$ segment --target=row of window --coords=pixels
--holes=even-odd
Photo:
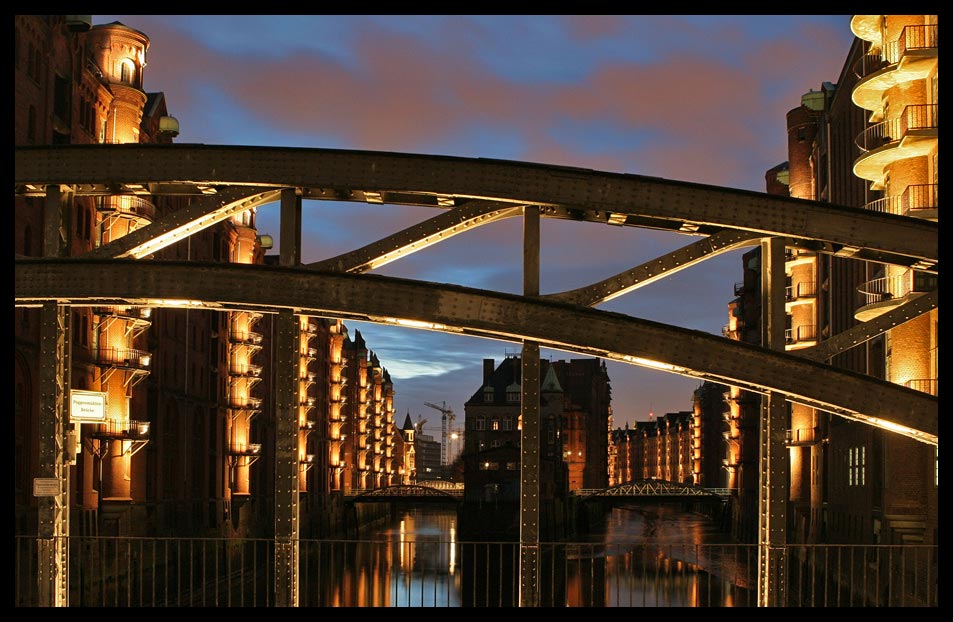
[[[513,431],[513,417],[505,417],[501,419],[494,418],[489,420],[489,428],[487,428],[487,420],[483,417],[477,417],[474,422],[474,429],[480,431],[488,429],[495,431]]]
[[[481,461],[479,466],[480,470],[488,470],[493,471],[501,469],[501,463],[492,461],[486,461],[482,462]],[[510,471],[518,471],[520,468],[520,463],[515,461],[505,462],[505,470]]]

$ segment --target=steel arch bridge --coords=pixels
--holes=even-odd
[[[15,196],[44,197],[44,259],[15,257],[15,305],[41,307],[41,459],[59,479],[64,478],[63,349],[67,306],[114,304],[161,306],[183,300],[211,310],[250,309],[277,314],[276,356],[279,367],[293,369],[295,314],[327,316],[522,342],[524,437],[528,421],[538,422],[539,346],[575,352],[736,386],[763,394],[759,515],[759,602],[769,604],[783,583],[784,462],[782,405],[786,399],[934,445],[938,443],[938,402],[935,396],[829,366],[824,360],[938,307],[938,291],[909,300],[879,317],[796,354],[783,352],[783,247],[904,266],[938,274],[938,223],[919,219],[745,191],[632,175],[508,161],[359,151],[194,145],[68,145],[15,148]],[[755,245],[762,246],[766,348],[713,335],[592,308],[597,305],[730,250]],[[701,240],[585,287],[542,295],[539,289],[540,217],[685,233]],[[362,273],[483,224],[516,215],[524,218],[523,296]],[[364,247],[308,265],[301,265],[301,201],[307,199],[430,206],[442,213]],[[137,261],[243,211],[280,201],[280,266]],[[297,605],[297,433],[291,377],[278,379],[276,411],[276,604]],[[72,196],[193,196],[188,206],[79,257],[67,257]],[[520,602],[534,604],[538,586],[538,436],[532,432],[522,446]],[[41,502],[41,580],[45,603],[64,602],[68,563],[60,535],[68,534],[68,508],[63,491]]]
[[[606,358],[769,393],[936,445],[938,398],[820,362],[937,306],[937,292],[920,297],[821,346],[789,354],[712,335],[591,308],[596,305],[721,253],[770,238],[822,252],[903,265],[938,273],[938,223],[822,203],[649,177],[507,161],[359,151],[193,145],[72,145],[15,148],[15,195],[48,197],[51,188],[78,196],[113,194],[190,195],[197,198],[190,206],[78,258],[15,259],[16,305],[64,304],[89,305],[112,301],[161,306],[163,300],[192,300],[217,309],[246,308],[330,316],[508,340],[534,340],[542,346]],[[546,295],[517,295],[361,273],[482,224],[523,213],[535,207],[537,216],[684,232],[704,239],[590,286]],[[309,265],[300,265],[301,199],[316,199],[435,206],[442,214],[354,251]],[[135,261],[243,210],[281,201],[282,267]]]
[[[595,499],[602,499],[609,498],[622,500],[629,499],[677,499],[681,500],[699,498],[714,500],[722,500],[723,496],[719,491],[697,486],[656,479],[641,479],[602,489],[585,489],[576,491],[576,496],[580,497],[583,502]]]

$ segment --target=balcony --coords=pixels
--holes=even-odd
[[[130,306],[104,306],[95,308],[94,312],[102,318],[113,317],[131,322],[140,323],[151,324],[152,307]]]
[[[857,288],[857,305],[854,316],[858,321],[867,322],[902,304],[911,298],[937,289],[938,283],[938,275],[912,270],[906,270],[902,274],[874,279],[863,284]]]
[[[805,281],[786,287],[786,310],[790,311],[792,307],[801,304],[815,300],[817,296],[817,286],[815,282],[811,281]]]
[[[249,364],[236,364],[229,367],[229,374],[233,376],[243,376],[260,377],[263,368],[259,365]]]
[[[147,371],[151,363],[151,353],[141,350],[130,348],[123,348],[101,347],[97,349],[97,363],[102,366],[122,368],[132,370],[140,370]]]
[[[228,454],[228,459],[230,466],[239,467],[250,466],[260,458],[262,445],[258,443],[237,443],[229,445]]]
[[[934,378],[930,378],[926,379],[910,379],[903,383],[903,386],[935,396],[938,396],[938,379]]]
[[[229,334],[231,342],[238,343],[256,345],[260,345],[262,341],[262,335],[263,334],[251,331],[231,331]]]
[[[938,49],[937,45],[938,29],[937,24],[927,25],[907,25],[902,31],[897,41],[885,43],[880,50],[871,51],[859,59],[852,68],[859,79],[852,93],[852,100],[857,106],[873,112],[872,118],[882,117],[883,95],[885,91],[899,84],[926,79],[935,68],[938,62]]]
[[[796,266],[809,264],[813,263],[816,257],[816,253],[812,251],[806,251],[801,249],[787,248],[785,254],[785,268],[788,273]]]
[[[873,182],[872,189],[882,189],[885,167],[899,160],[927,155],[938,146],[938,106],[934,104],[919,104],[906,106],[899,117],[871,125],[859,134],[854,141],[863,153],[854,162],[854,175]]]
[[[817,445],[824,442],[818,428],[800,428],[792,430],[785,430],[785,445],[789,447],[807,447]]]
[[[938,220],[937,184],[918,184],[908,186],[903,193],[886,197],[867,203],[864,208],[873,211],[898,215],[916,217],[931,220]]]
[[[108,419],[104,422],[94,426],[85,444],[90,453],[101,458],[109,453],[111,443],[121,442],[122,453],[125,456],[133,456],[148,443],[151,424],[147,421],[121,420]]]
[[[785,338],[787,349],[797,349],[814,345],[817,343],[817,329],[816,325],[801,325],[796,327],[785,330]]]
[[[97,202],[97,208],[107,220],[111,217],[117,217],[141,221],[140,225],[151,223],[155,218],[156,207],[150,200],[137,195],[113,195],[100,197]]]
[[[246,414],[249,418],[260,412],[260,408],[262,403],[262,399],[258,397],[247,396],[243,397],[239,396],[233,396],[229,401],[229,407],[238,412],[234,413],[236,417],[241,414]]]
[[[117,420],[109,419],[95,426],[91,434],[95,438],[103,440],[144,440],[148,439],[151,426],[150,422],[146,421],[124,420]]]

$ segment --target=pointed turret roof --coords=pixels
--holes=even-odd
[[[548,368],[544,379],[540,386],[540,392],[563,392],[563,389],[559,382],[555,372],[554,366],[551,363]]]

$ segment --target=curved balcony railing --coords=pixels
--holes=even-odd
[[[97,203],[97,209],[104,212],[109,212],[147,219],[151,221],[155,219],[156,208],[154,204],[149,200],[137,195],[113,195],[100,197]]]
[[[877,212],[900,215],[902,211],[902,199],[901,195],[891,195],[893,196],[884,197],[868,203],[864,205],[864,209]]]
[[[150,366],[152,353],[146,351],[128,348],[101,347],[97,349],[97,359],[98,363],[103,364],[133,368],[138,368],[142,369]]]
[[[934,378],[930,378],[926,379],[912,379],[905,381],[903,386],[935,396],[938,396],[938,379]]]
[[[858,78],[862,79],[882,69],[898,64],[905,55],[910,51],[936,48],[938,43],[938,24],[929,25],[908,25],[902,31],[898,40],[886,43],[881,50],[869,52],[857,60],[853,66],[853,71]]]
[[[880,70],[895,64],[900,60],[897,52],[898,48],[896,41],[887,44],[883,50],[878,50],[866,53],[855,62],[852,68],[854,73],[859,80]]]
[[[858,147],[865,153],[891,143],[899,141],[911,130],[938,129],[937,114],[938,105],[934,104],[907,105],[899,117],[877,123],[867,128],[857,135],[855,141]]]
[[[864,283],[857,287],[858,299],[858,308],[869,305],[895,299],[899,299],[913,292],[927,292],[935,290],[938,284],[937,275],[913,270],[906,270],[903,274],[878,278]]]

